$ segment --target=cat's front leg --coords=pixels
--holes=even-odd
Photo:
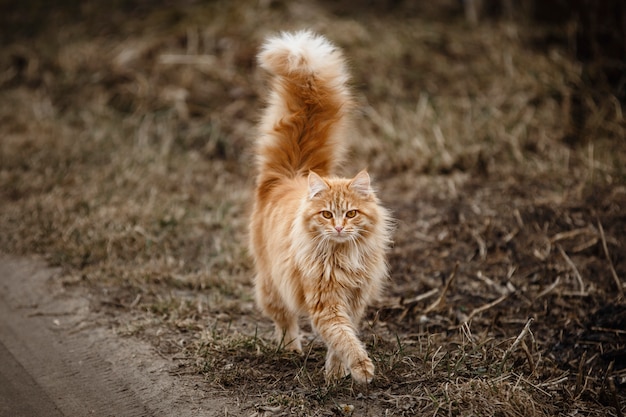
[[[355,361],[354,361],[349,365],[353,379],[357,382],[362,383],[369,383],[373,380],[375,368],[370,358],[366,354],[363,356],[357,357]]]
[[[341,372],[345,372],[347,368],[355,381],[359,383],[369,383],[373,379],[374,373],[374,366],[361,342],[358,338],[353,324],[348,316],[339,312],[334,308],[325,309],[323,308],[312,313],[312,323],[315,328],[327,345],[329,352],[327,357],[325,370],[327,377],[333,377],[340,376]]]
[[[287,327],[283,327],[276,321],[275,338],[279,346],[287,350],[296,351],[294,352],[302,353],[301,338],[299,334],[299,329],[295,318],[292,323],[288,324]]]
[[[354,380],[360,383],[368,383],[372,381],[375,369],[373,364],[367,355],[361,356],[350,366],[346,366],[339,355],[331,349],[329,348],[326,359],[325,370],[325,377],[327,382],[329,382],[340,379],[350,374],[351,374]]]
[[[302,351],[300,332],[298,321],[298,315],[290,311],[278,292],[274,288],[271,284],[271,278],[259,275],[256,281],[256,296],[257,304],[265,315],[273,320],[275,324],[275,330],[274,337],[279,347],[301,353]]]

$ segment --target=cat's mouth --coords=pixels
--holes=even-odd
[[[345,232],[346,231],[342,231],[340,232],[335,232],[330,235],[330,239],[335,242],[338,243],[344,243],[353,240],[350,234]]]

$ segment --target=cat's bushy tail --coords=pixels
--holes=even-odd
[[[257,152],[259,167],[258,189],[262,193],[270,190],[280,180],[306,174],[311,170],[322,176],[331,175],[341,159],[343,151],[342,137],[348,123],[348,114],[353,106],[352,98],[347,83],[349,78],[345,62],[340,50],[323,37],[308,31],[301,31],[293,33],[284,33],[266,40],[258,56],[260,65],[271,74],[271,90],[267,107],[262,115]]]

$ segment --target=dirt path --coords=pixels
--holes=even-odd
[[[90,311],[87,294],[78,290],[66,291],[58,281],[59,271],[48,267],[40,260],[0,256],[0,416],[157,416],[221,416],[233,409],[225,398],[210,397],[195,387],[195,378],[186,376],[184,381],[170,373],[175,364],[155,354],[150,347],[135,340],[121,338],[98,322],[98,315]]]

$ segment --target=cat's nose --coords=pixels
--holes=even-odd
[[[343,226],[340,225],[336,225],[335,228],[338,233],[341,233],[342,229],[343,231]]]

